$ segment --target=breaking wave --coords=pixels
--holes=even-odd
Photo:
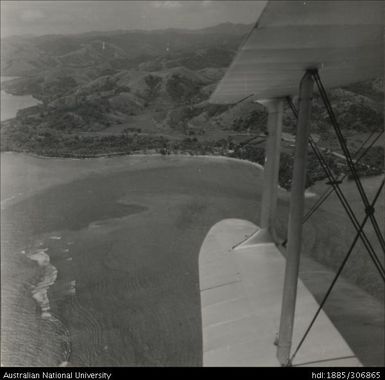
[[[31,286],[31,293],[33,298],[41,309],[41,318],[47,320],[53,324],[60,335],[66,337],[63,345],[64,353],[63,361],[59,364],[64,367],[68,363],[71,352],[70,334],[68,330],[58,318],[52,313],[48,292],[49,288],[55,283],[58,275],[58,270],[50,261],[50,257],[47,252],[49,248],[41,248],[28,253],[23,252],[29,259],[36,262],[42,270],[42,275],[38,283]],[[75,282],[70,282],[70,293],[75,294]]]

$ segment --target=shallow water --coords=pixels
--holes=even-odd
[[[199,290],[198,285],[198,256],[200,245],[211,225],[225,217],[254,217],[258,195],[255,191],[259,178],[259,171],[252,167],[245,167],[241,173],[239,163],[191,160],[159,164],[139,164],[140,169],[120,164],[107,170],[91,170],[81,178],[48,187],[5,206],[2,213],[2,269],[5,274],[2,300],[5,317],[2,321],[2,360],[4,365],[55,365],[66,364],[80,366],[103,365],[200,365],[202,356]],[[46,164],[40,160],[36,175],[49,169],[52,176],[58,175],[68,161],[57,161],[57,168],[52,167],[52,160],[46,160]],[[23,194],[28,192],[28,182],[17,178],[17,187]],[[74,170],[90,163],[79,161]]]
[[[7,120],[16,116],[18,110],[40,104],[40,101],[34,98],[30,95],[17,96],[9,94],[2,90],[1,91],[1,121]],[[1,77],[1,82],[12,79],[16,77]]]
[[[200,365],[202,360],[200,306],[198,282],[198,255],[201,243],[212,225],[224,218],[241,218],[256,222],[260,205],[261,171],[254,166],[223,159],[168,157],[128,157],[82,160],[40,159],[25,155],[2,153],[2,201],[10,199],[2,204],[2,288],[2,364],[16,366],[74,365],[79,366],[135,366]],[[312,223],[305,225],[305,248],[316,256],[335,255],[346,250],[353,232],[338,205],[330,198],[331,211],[323,209]],[[288,205],[285,197],[280,197],[278,224],[284,234],[287,223]],[[336,293],[333,310],[341,310],[341,300],[348,296]],[[365,255],[361,258],[357,251],[354,258],[362,261],[361,267],[369,270],[370,262]],[[333,323],[346,325],[339,313]]]

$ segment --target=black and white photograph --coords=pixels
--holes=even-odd
[[[103,0],[1,0],[1,378],[14,379],[122,379],[124,369],[139,367],[248,367],[268,371],[293,367],[307,379],[385,379],[385,281],[384,68],[385,2],[381,0],[128,1]]]

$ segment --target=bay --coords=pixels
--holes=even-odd
[[[7,120],[16,116],[18,110],[40,104],[40,101],[34,98],[30,95],[26,95],[18,96],[9,94],[2,90],[1,91],[1,121]],[[2,83],[8,80],[14,79],[17,77],[1,77],[1,83]]]

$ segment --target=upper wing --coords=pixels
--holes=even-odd
[[[318,68],[325,87],[338,87],[384,74],[384,1],[310,1],[271,1],[267,3],[258,21],[239,50],[233,62],[211,97],[209,102],[219,104],[233,104],[251,95],[257,100],[289,96],[297,93],[299,82],[305,70]]]

